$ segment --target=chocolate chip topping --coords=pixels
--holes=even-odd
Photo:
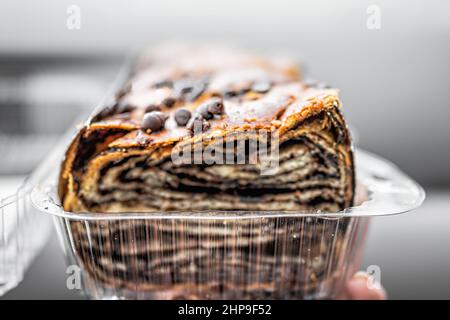
[[[197,111],[201,116],[202,117],[207,120],[213,118],[213,114],[208,110],[208,105],[206,102],[198,107]]]
[[[218,115],[223,114],[224,110],[224,107],[222,99],[218,98],[213,98],[206,103],[207,105],[207,109],[211,114]]]
[[[190,118],[191,118],[191,113],[189,110],[185,109],[180,109],[175,112],[175,116],[174,116],[176,123],[180,126],[184,126],[188,123]]]
[[[196,115],[192,116],[187,125],[187,128],[192,132],[190,133],[194,134],[200,133],[207,130],[211,127],[210,126],[209,122],[204,119],[201,115],[202,114],[194,114]]]
[[[142,126],[143,130],[147,130],[149,129],[153,131],[157,131],[163,128],[166,120],[167,120],[167,115],[161,112],[157,111],[153,111],[145,114],[143,119]]]
[[[173,85],[173,82],[170,80],[165,80],[158,82],[154,84],[154,87],[157,88],[169,87],[170,89]]]
[[[255,82],[252,86],[251,90],[258,93],[266,93],[270,90],[271,86],[270,82],[266,81],[258,81],[260,82]]]
[[[162,102],[162,104],[168,108],[169,108],[173,107],[176,102],[176,101],[177,100],[172,97],[169,97],[165,98]]]
[[[194,84],[192,80],[188,79],[184,79],[177,81],[174,85],[174,89],[179,95],[183,95],[190,92],[193,88]]]
[[[152,105],[147,106],[145,110],[146,114],[147,113],[154,111],[161,111],[161,107],[158,105],[150,104]]]
[[[180,79],[174,83],[173,88],[172,96],[177,100],[186,101],[195,101],[205,90],[207,86],[207,79],[208,78],[204,77],[199,79],[193,78],[186,78]]]
[[[241,88],[238,92],[237,94],[240,95],[244,95],[252,89],[249,88]]]
[[[228,90],[228,89],[223,92],[223,96],[226,98],[232,98],[238,96],[238,93],[237,92],[233,90]]]
[[[203,118],[207,120],[213,118],[214,115],[218,115],[223,114],[224,110],[224,107],[222,99],[218,98],[213,98],[205,102],[198,107],[197,111]]]

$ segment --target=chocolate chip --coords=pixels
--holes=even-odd
[[[162,102],[162,104],[168,108],[169,108],[173,107],[176,102],[176,100],[175,99],[171,97],[169,97],[165,98]]]
[[[236,93],[240,96],[243,95],[244,95],[252,89],[248,88],[243,88],[241,89]]]
[[[207,77],[203,77],[199,79],[191,78],[185,78],[181,79],[174,83],[172,96],[178,100],[187,101],[195,101],[205,90],[207,86]]]
[[[232,90],[226,90],[223,94],[224,97],[227,98],[232,98],[237,96],[239,94],[236,91]]]
[[[142,126],[143,129],[146,130],[151,129],[149,130],[155,131],[159,130],[163,128],[166,120],[167,120],[167,115],[161,112],[157,111],[153,111],[145,114],[143,119]]]
[[[175,119],[176,123],[180,126],[184,126],[188,123],[190,118],[191,118],[191,113],[189,110],[185,109],[180,109],[175,112]]]
[[[161,81],[154,84],[154,87],[157,88],[169,87],[169,88],[173,87],[173,82],[170,80],[163,80],[165,81]]]
[[[223,114],[224,108],[223,102],[222,99],[218,98],[213,98],[205,102],[198,107],[197,112],[205,119],[211,119],[215,115]]]
[[[174,86],[174,90],[178,92],[179,95],[182,95],[187,93],[191,91],[192,90],[194,85],[192,80],[190,79],[183,79],[176,82],[175,82]]]
[[[150,104],[152,105],[147,106],[145,110],[145,113],[148,113],[154,111],[161,111],[161,107],[158,105]]]
[[[207,120],[213,118],[213,114],[208,110],[208,105],[207,103],[203,103],[198,107],[197,111],[201,116],[202,117]]]
[[[206,102],[208,112],[212,114],[217,115],[223,114],[224,110],[224,105],[222,100],[218,98],[214,98]]]
[[[266,93],[270,90],[271,86],[270,82],[266,81],[258,81],[260,82],[255,82],[252,86],[251,90],[258,93]]]
[[[192,86],[190,82],[189,81],[185,79],[181,79],[181,80],[176,81],[173,86],[173,90],[170,96],[176,100],[184,101],[184,96],[192,90]]]
[[[182,94],[186,94],[192,91],[193,87],[191,86],[185,86],[187,87],[183,87],[180,89],[180,93]]]
[[[211,127],[210,126],[209,122],[204,119],[200,114],[195,114],[190,120],[187,125],[187,128],[194,134],[200,133],[209,129]]]
[[[188,126],[186,127],[192,131],[196,127],[202,126],[200,125],[202,124],[204,119],[203,118],[201,115],[197,114],[195,114],[190,120],[187,125]]]

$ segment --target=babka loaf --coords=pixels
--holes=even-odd
[[[82,128],[70,147],[62,168],[59,190],[66,211],[113,212],[239,210],[309,211],[316,210],[335,212],[352,205],[354,189],[353,161],[349,134],[340,110],[340,102],[336,89],[321,89],[301,82],[296,66],[288,61],[263,59],[242,53],[201,49],[192,49],[187,52],[170,53],[163,50],[141,59],[136,69],[111,106],[107,106]]]
[[[64,209],[71,212],[124,213],[147,213],[143,219],[83,222],[71,221],[70,226],[76,255],[92,280],[107,287],[138,293],[146,292],[157,298],[267,298],[305,297],[324,284],[325,279],[337,279],[340,272],[338,258],[346,248],[348,221],[319,218],[251,218],[255,212],[337,212],[353,204],[355,186],[351,140],[341,112],[341,103],[336,89],[304,82],[295,63],[282,58],[265,58],[230,49],[192,48],[171,47],[154,50],[138,59],[129,77],[111,103],[92,116],[76,136],[68,149],[60,174],[59,193]],[[243,219],[231,220],[170,218],[175,212],[231,215],[239,213]],[[151,212],[166,215],[166,219],[147,219]]]

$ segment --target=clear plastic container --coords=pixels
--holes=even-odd
[[[33,260],[45,244],[51,229],[51,217],[40,214],[32,204],[30,198],[31,186],[26,180],[21,188],[13,195],[0,200],[0,296],[16,286],[22,279],[25,272],[28,268]]]
[[[0,278],[3,291],[17,284],[30,261],[38,252],[48,232],[48,218],[53,217],[63,249],[68,258],[69,264],[78,266],[81,271],[84,290],[89,298],[99,299],[335,299],[342,290],[345,282],[359,267],[370,217],[403,213],[418,207],[423,202],[425,195],[423,189],[389,162],[369,153],[356,150],[357,205],[340,212],[317,212],[313,213],[291,212],[214,212],[108,213],[77,213],[65,212],[60,205],[56,190],[59,165],[70,135],[29,178],[15,196],[2,205]],[[13,226],[7,226],[9,220],[16,220]]]
[[[340,212],[241,212],[237,211],[213,212],[107,213],[73,213],[62,210],[56,191],[58,175],[62,157],[74,133],[72,130],[25,182],[15,195],[2,200],[0,207],[0,295],[18,284],[27,268],[45,242],[53,219],[68,263],[79,267],[82,275],[83,288],[88,297],[98,299],[328,299],[337,298],[349,277],[358,269],[363,250],[367,228],[371,217],[404,213],[420,206],[426,196],[423,189],[390,162],[361,150],[356,150],[357,205]],[[127,64],[116,84],[122,83],[130,69]]]

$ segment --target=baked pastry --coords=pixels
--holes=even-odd
[[[340,102],[336,89],[320,89],[301,82],[295,65],[279,61],[266,60],[248,55],[228,52],[204,51],[197,49],[187,53],[180,53],[181,58],[171,57],[162,51],[146,57],[119,94],[113,106],[103,110],[92,118],[73,141],[63,165],[60,184],[60,195],[65,209],[69,211],[120,212],[231,210],[250,210],[301,211],[318,210],[335,212],[352,205],[354,189],[353,161],[349,134],[340,110]],[[274,155],[274,164],[264,165],[257,153],[266,147],[266,154]],[[206,109],[215,107],[219,109],[211,112]],[[251,145],[257,154],[250,154]]]
[[[71,143],[62,166],[59,185],[59,194],[65,211],[110,213],[125,212],[165,212],[169,218],[172,212],[193,212],[206,211],[212,216],[220,211],[241,211],[242,216],[257,211],[293,211],[312,212],[316,210],[337,212],[353,204],[355,186],[351,140],[342,113],[337,90],[304,83],[295,64],[289,60],[263,58],[228,49],[192,48],[172,48],[153,51],[140,58],[127,81],[116,95],[113,102],[92,116]],[[348,222],[283,217],[275,219],[241,219],[225,223],[221,220],[150,219],[100,221],[85,223],[73,221],[69,225],[73,233],[76,255],[92,278],[106,286],[140,292],[158,293],[157,297],[176,298],[232,297],[237,298],[304,297],[318,287],[324,277],[340,272],[337,259],[344,246]],[[333,243],[322,243],[324,233],[334,235]]]

